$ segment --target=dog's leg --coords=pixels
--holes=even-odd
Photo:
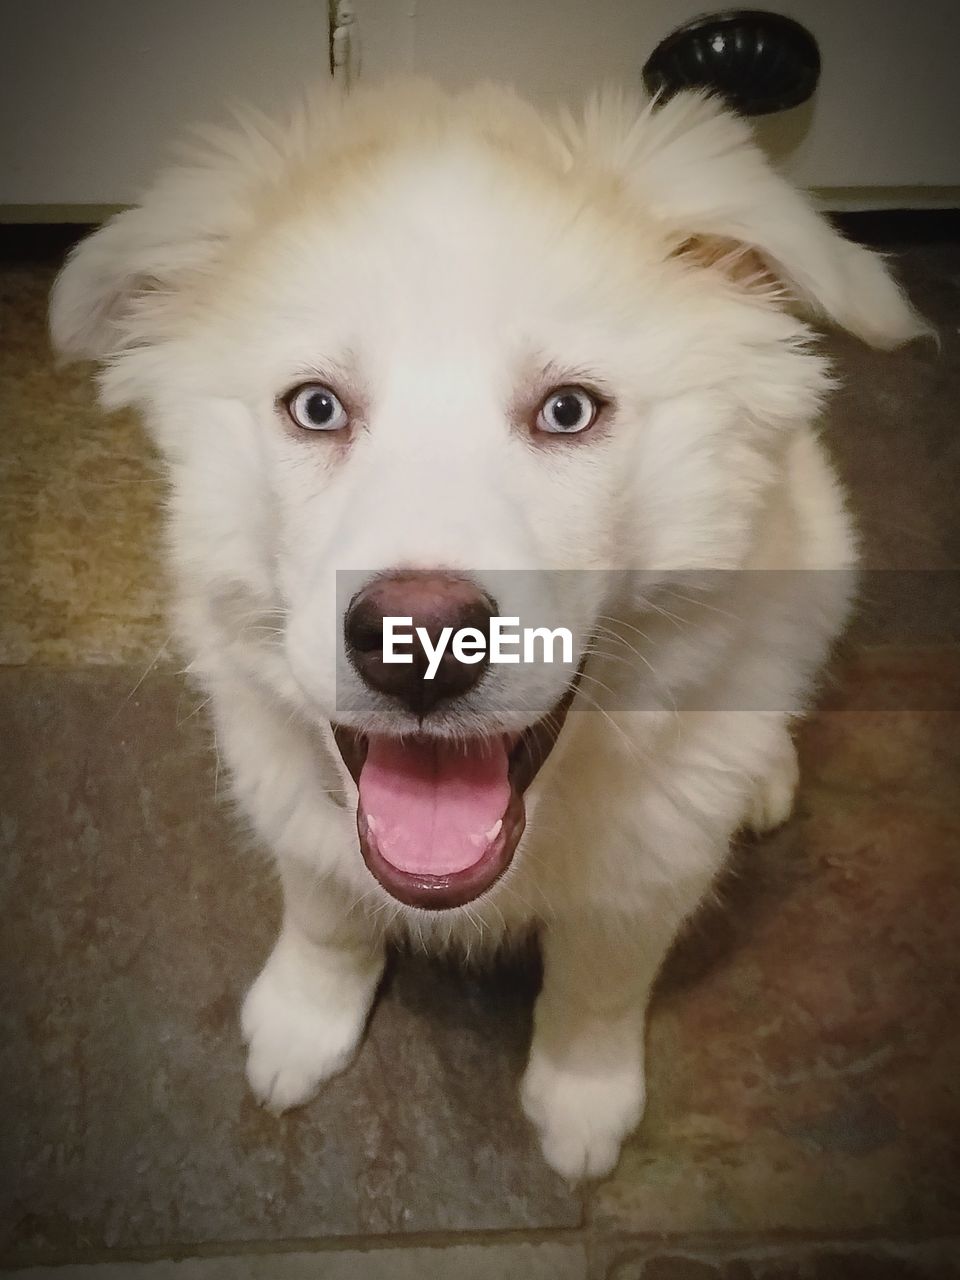
[[[788,730],[784,725],[770,758],[767,770],[757,781],[744,819],[745,825],[757,834],[764,834],[775,829],[787,820],[792,812],[799,780],[799,768],[796,750]]]
[[[535,1008],[533,1043],[520,1094],[524,1111],[539,1132],[545,1160],[568,1180],[605,1176],[617,1163],[622,1141],[640,1122],[645,1104],[644,1059],[644,1028],[650,988],[684,915],[675,902],[635,922],[597,918],[559,921],[550,925],[543,938],[544,983]],[[693,910],[709,880],[689,894],[689,910]]]
[[[360,919],[348,917],[344,902],[328,896],[309,869],[287,861],[281,865],[284,888],[284,916],[280,935],[270,958],[245,999],[242,1014],[243,1036],[249,1047],[247,1074],[253,1092],[264,1105],[279,1112],[306,1102],[325,1080],[346,1068],[358,1047],[383,967],[383,948]]]

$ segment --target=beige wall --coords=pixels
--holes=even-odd
[[[68,206],[121,204],[132,201],[185,123],[221,114],[224,99],[233,95],[272,109],[288,100],[300,84],[329,78],[328,0],[0,0],[0,207],[32,206],[32,217]],[[798,181],[833,192],[835,205],[960,204],[960,76],[955,63],[960,42],[960,0],[771,0],[771,5],[804,21],[817,34],[825,58],[821,87],[812,105],[760,123],[761,136]],[[710,6],[696,0],[352,0],[357,20],[350,29],[351,74],[362,81],[405,70],[421,71],[455,84],[483,77],[510,80],[542,101],[577,100],[598,83],[639,84],[640,68],[657,41],[678,23]]]
[[[800,20],[818,37],[824,67],[818,92],[809,107],[758,122],[760,134],[800,182],[819,187],[960,186],[960,0],[769,0],[768,7]],[[372,75],[401,66],[435,75],[452,84],[486,75],[513,81],[544,101],[579,97],[599,83],[638,84],[642,65],[659,40],[693,15],[735,7],[721,0],[551,0],[490,0],[480,4],[470,0],[354,0],[361,40],[362,75]]]
[[[295,86],[329,75],[329,20],[326,0],[0,0],[0,204],[117,204],[132,201],[167,152],[173,137],[187,124],[222,114],[227,97],[247,98],[269,109],[285,104]]]

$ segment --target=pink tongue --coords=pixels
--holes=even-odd
[[[468,746],[371,736],[359,780],[360,804],[382,857],[400,870],[439,876],[463,871],[478,862],[496,837],[510,798],[507,751],[502,739],[477,740]]]

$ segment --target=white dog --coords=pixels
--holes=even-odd
[[[52,295],[52,338],[63,354],[100,359],[103,404],[137,406],[170,466],[169,553],[176,579],[179,634],[212,705],[219,747],[244,810],[277,859],[286,895],[280,939],[242,1008],[251,1087],[277,1110],[302,1104],[357,1051],[391,937],[465,948],[537,928],[545,966],[521,1100],[551,1166],[569,1178],[606,1174],[644,1110],[644,1016],[651,985],[675,934],[709,891],[739,825],[768,828],[788,816],[798,772],[789,729],[846,614],[857,550],[842,496],[811,425],[830,380],[799,312],[822,317],[884,348],[927,331],[875,255],[844,240],[766,164],[744,124],[704,97],[684,94],[658,107],[611,95],[593,101],[581,121],[547,119],[501,88],[451,96],[418,83],[310,103],[282,128],[250,117],[234,131],[209,132],[199,149],[71,254]],[[385,616],[407,616],[427,626],[485,626],[493,615],[567,620],[580,641],[572,664],[492,666],[445,658],[432,685],[417,666],[387,666],[377,634]]]

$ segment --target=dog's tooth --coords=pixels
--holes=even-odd
[[[496,822],[489,830],[481,834],[473,834],[469,836],[470,843],[478,848],[487,846],[496,838],[502,827],[502,819]]]
[[[374,817],[368,814],[366,818],[367,827],[371,832],[375,832],[377,828],[378,822]]]

